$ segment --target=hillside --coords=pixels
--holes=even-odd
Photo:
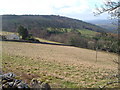
[[[19,25],[23,25],[24,26],[33,32],[35,32],[37,30],[42,30],[42,29],[51,27],[52,28],[65,28],[80,29],[85,29],[94,31],[101,32],[105,31],[106,30],[98,26],[88,23],[83,21],[70,18],[61,16],[51,15],[2,15],[2,22],[3,30],[8,31],[16,31],[16,30]]]
[[[110,20],[96,20],[86,21],[86,22],[94,24],[104,28],[106,28],[107,33],[108,32],[117,33],[118,24],[118,20],[114,19]]]
[[[49,15],[4,15],[2,16],[3,22],[3,31],[16,32],[20,26],[20,25],[24,28],[26,28],[29,33],[29,36],[32,37],[37,37],[42,39],[45,40],[62,43],[65,45],[69,45],[77,47],[92,49],[94,50],[94,49],[98,48],[99,50],[103,50],[117,53],[118,51],[117,46],[117,42],[118,40],[116,36],[114,36],[110,33],[106,33],[104,29],[98,26],[88,23],[87,23],[83,21],[70,18],[61,16]]]
[[[118,56],[115,54],[103,52],[98,52],[98,57],[96,62],[96,51],[92,50],[85,49],[67,46],[50,45],[44,44],[23,43],[17,42],[2,42],[3,47],[2,48],[2,60],[3,72],[13,72],[19,76],[21,76],[19,78],[25,81],[29,84],[30,80],[34,79],[32,78],[37,78],[38,80],[48,82],[52,87],[53,88],[97,88],[104,85],[108,82],[116,80],[114,78],[110,79],[108,78],[117,73],[117,65],[112,61],[118,59]],[[114,86],[110,86],[108,87],[112,87]]]

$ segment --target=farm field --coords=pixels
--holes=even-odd
[[[19,33],[12,32],[2,31],[1,29],[0,34],[1,35],[6,35],[13,34],[17,34]]]
[[[96,51],[92,50],[67,46],[50,45],[46,44],[35,44],[31,43],[13,42],[2,42],[2,61],[3,71],[4,73],[9,72],[13,72],[19,76],[21,76],[19,78],[24,80],[25,82],[30,83],[30,82],[33,78],[37,78],[38,80],[47,82],[52,86],[50,87],[59,88],[66,88],[64,87],[71,88],[77,88],[75,87],[82,88],[97,88],[106,84],[107,82],[115,80],[115,78],[109,79],[109,77],[117,73],[117,65],[112,61],[118,59],[117,55],[112,53],[100,52],[99,50],[98,54],[97,63],[96,60]],[[112,87],[114,86],[110,86],[108,87]]]
[[[89,37],[87,36],[91,37],[95,36],[98,32],[87,30],[86,29],[80,30],[78,29],[79,32],[85,36]]]

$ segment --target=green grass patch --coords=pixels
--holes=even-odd
[[[66,88],[78,88],[76,83],[68,81],[66,81],[62,83],[66,86],[68,87]]]
[[[87,37],[92,37],[96,35],[97,33],[97,32],[85,29],[82,30],[78,29],[79,32],[83,35]]]

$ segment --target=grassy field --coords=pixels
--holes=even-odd
[[[56,44],[64,44],[62,43],[56,42],[47,40],[40,38],[34,37],[37,39],[41,42],[44,42]]]
[[[91,37],[95,36],[98,32],[93,31],[85,29],[81,30],[77,30],[84,36],[87,37]]]
[[[93,30],[81,29],[76,29],[76,31],[80,32],[83,36],[90,37],[96,36],[95,35],[99,32],[91,31]],[[62,28],[61,27],[62,31],[61,29],[60,32],[64,32],[64,34],[67,30],[67,32],[71,32],[73,30],[69,28],[68,29]],[[50,29],[49,27],[48,30],[52,31],[51,27]],[[59,30],[59,29],[58,28],[58,30]]]
[[[0,31],[0,35],[6,35],[13,34],[17,34],[19,33],[12,32]]]
[[[82,88],[98,88],[98,86],[101,86],[106,84],[104,83],[115,80],[115,78],[109,79],[110,76],[115,74],[116,72],[117,74],[117,66],[113,61],[113,60],[118,58],[116,54],[103,52],[98,52],[98,58],[96,63],[96,52],[92,50],[85,49],[67,46],[48,45],[44,44],[21,43],[19,42],[3,42],[2,45],[3,53],[2,58],[3,70],[4,74],[6,72],[13,72],[19,76],[21,76],[19,78],[24,80],[25,82],[29,83],[32,78],[37,78],[38,80],[48,82],[52,87],[56,87],[56,88],[60,87],[65,88],[65,87],[69,88],[73,88],[77,87]],[[112,87],[114,86],[109,86]]]
[[[80,30],[81,33],[85,35],[93,35],[94,36],[97,32],[84,29],[85,30]]]

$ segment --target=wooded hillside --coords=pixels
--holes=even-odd
[[[3,30],[8,31],[16,31],[16,28],[20,25],[22,25],[26,27],[27,28],[29,29],[27,30],[40,30],[44,28],[50,28],[48,27],[57,28],[66,28],[81,29],[86,29],[94,31],[101,32],[105,31],[106,30],[102,28],[93,24],[88,23],[81,20],[74,19],[66,17],[53,15],[4,15],[3,14],[2,19]]]

